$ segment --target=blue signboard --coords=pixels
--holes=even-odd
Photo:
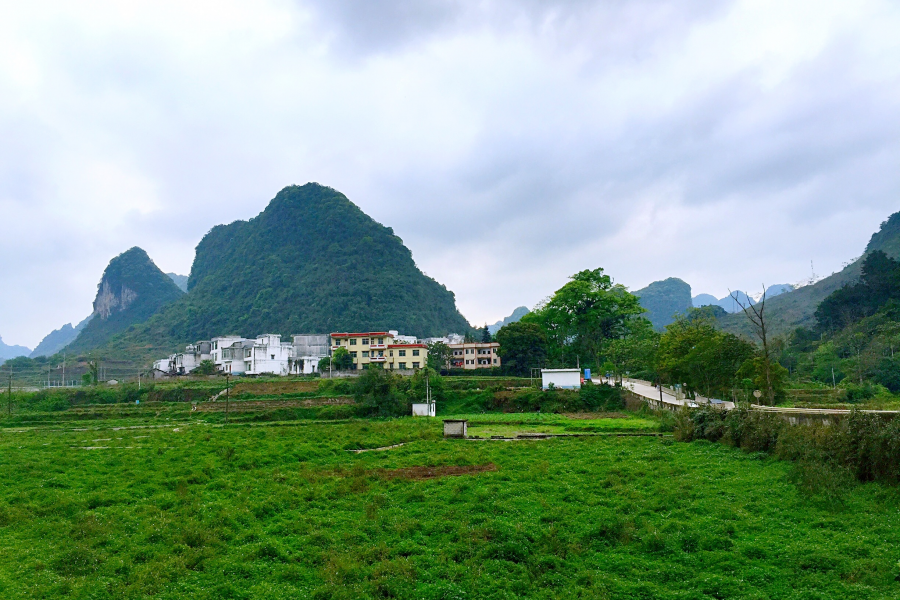
[[[590,369],[586,368],[584,371],[584,378],[586,381],[590,381],[591,379],[591,373]]]

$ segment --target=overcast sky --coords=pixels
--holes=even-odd
[[[213,225],[254,217],[283,186],[314,181],[334,187],[403,238],[421,269],[455,292],[460,310],[474,324],[497,321],[520,305],[532,306],[581,269],[601,267],[632,290],[667,277],[681,277],[697,292],[717,294],[809,278],[811,259],[818,274],[829,274],[861,253],[870,235],[900,204],[900,4],[893,2],[647,0],[569,1],[356,0],[168,2],[0,2],[0,334],[6,343],[35,346],[48,331],[89,315],[99,278],[110,258],[134,245],[144,247],[162,270],[189,274],[196,244]]]

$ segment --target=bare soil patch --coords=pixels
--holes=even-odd
[[[362,473],[351,471],[336,470],[332,474],[339,477],[354,477],[362,474],[378,478],[389,479],[424,480],[445,477],[462,476],[497,471],[498,467],[493,463],[481,464],[483,465],[445,466],[419,466],[391,469],[380,468],[366,471]]]
[[[623,418],[627,419],[628,415],[616,412],[580,412],[578,413],[564,413],[564,416],[571,419],[584,420],[609,419],[618,419]]]
[[[294,408],[301,407],[305,408],[335,405],[351,405],[355,403],[354,399],[349,397],[339,397],[335,398],[318,398],[302,400],[273,400],[247,401],[233,400],[229,402],[228,412],[250,412],[282,408]],[[193,410],[197,412],[224,412],[226,403],[221,397],[217,402],[198,403]]]
[[[272,395],[305,392],[314,392],[318,390],[318,381],[292,381],[276,382],[241,382],[232,387],[232,393],[238,394],[240,393],[254,395]]]

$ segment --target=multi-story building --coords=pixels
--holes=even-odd
[[[460,368],[468,370],[501,367],[501,360],[498,353],[500,344],[496,342],[484,343],[473,343],[464,343],[448,344],[452,353],[449,366],[452,368]]]
[[[340,348],[347,349],[353,361],[353,369],[367,369],[369,364],[377,363],[390,370],[415,370],[425,367],[427,363],[428,348],[426,344],[416,343],[396,343],[393,332],[331,333],[331,353]]]
[[[322,358],[326,358],[330,355],[329,344],[329,336],[324,334],[304,334],[292,336],[293,353],[289,370],[292,374],[305,375],[312,374],[318,371],[318,366],[319,362]]]

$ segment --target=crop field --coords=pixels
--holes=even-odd
[[[419,419],[201,423],[183,406],[174,410],[161,405],[128,415],[35,425],[8,423],[0,429],[0,598],[678,598],[900,598],[900,503],[896,489],[870,483],[817,488],[796,475],[794,465],[709,442],[677,443],[657,437],[585,437],[503,442],[442,439],[440,420]],[[580,423],[598,427],[653,420],[643,416],[473,415],[473,425],[562,427]]]

